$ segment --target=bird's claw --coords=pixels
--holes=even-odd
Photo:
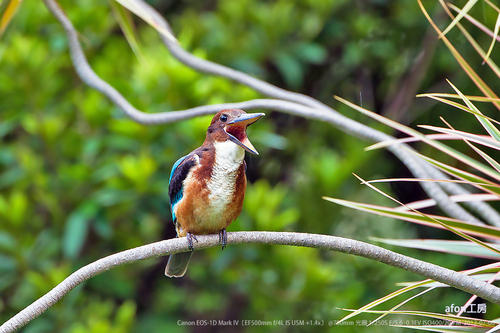
[[[193,238],[197,243],[198,241],[198,240],[195,235],[189,232],[188,232],[186,236],[188,243],[188,247],[190,251],[193,251],[194,249],[193,242]]]
[[[226,247],[227,243],[227,233],[225,228],[223,228],[223,229],[219,231],[219,244],[223,245],[222,246],[222,250]]]

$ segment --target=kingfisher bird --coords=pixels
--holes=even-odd
[[[207,130],[205,141],[200,147],[175,162],[172,168],[169,181],[169,194],[172,217],[178,237],[186,237],[191,252],[170,255],[164,274],[169,277],[181,277],[185,274],[193,249],[193,240],[197,241],[196,235],[218,233],[222,250],[226,246],[227,240],[226,229],[241,213],[246,186],[246,164],[244,160],[245,151],[254,154],[258,153],[247,137],[246,131],[247,127],[262,117],[264,113],[248,113],[239,109],[229,109],[218,112],[213,118]]]

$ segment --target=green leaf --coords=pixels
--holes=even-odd
[[[428,279],[424,280],[415,282],[402,283],[397,285],[403,285],[404,287],[387,295],[369,303],[357,310],[341,319],[339,323],[355,316],[362,313],[366,310],[370,309],[385,302],[410,291],[423,287],[429,289],[436,287],[448,287],[448,286],[438,282]],[[497,273],[499,268],[497,263],[491,264],[460,272],[475,278],[485,281],[484,277],[480,273],[492,271],[495,273],[491,274],[486,277],[486,281],[488,280]],[[383,316],[376,319],[377,320]],[[422,293],[417,294],[421,295]],[[410,297],[414,298],[415,296]]]
[[[498,97],[490,87],[486,83],[473,69],[469,64],[456,49],[450,41],[444,36],[442,36],[442,40],[462,68],[467,74],[475,84],[487,97],[494,98],[498,99]],[[441,35],[441,30],[437,26],[428,13],[423,5],[421,0],[417,0],[420,7],[424,15],[428,21],[437,33]],[[493,102],[497,109],[500,109],[500,103],[496,102]]]
[[[97,211],[97,206],[92,202],[85,202],[76,210],[70,215],[65,225],[65,228],[62,243],[63,254],[68,258],[75,258],[79,253],[83,245],[88,232],[89,223],[91,218],[94,217]]]
[[[383,314],[382,314],[369,324],[369,326],[373,325],[375,323],[391,313],[392,311],[396,310],[402,306],[410,301],[427,293],[435,289],[435,287],[429,287],[424,290],[404,300],[393,307],[387,312]]]
[[[17,11],[22,1],[23,0],[11,0],[8,4],[1,18],[0,19],[0,37],[1,37]]]
[[[133,0],[115,0],[123,6],[141,18],[150,25],[161,34],[167,38],[171,41],[177,43],[177,39],[173,36],[169,29],[163,24],[161,17],[158,17],[158,14],[149,7],[149,5],[144,2]]]
[[[496,171],[500,173],[500,163],[499,163],[494,159],[477,147],[466,140],[464,141],[477,153],[493,167]]]
[[[500,188],[498,184],[493,183],[488,180],[483,178],[451,166],[428,157],[420,154],[417,154],[421,157],[430,163],[436,166],[447,173],[458,178],[463,179],[469,182],[469,184],[488,192],[496,195],[500,195]]]
[[[489,120],[482,117],[476,116],[476,117],[481,124],[490,135],[496,140],[500,142],[500,132]],[[482,114],[468,98],[464,95],[448,80],[447,81],[452,87],[461,97],[469,108],[482,115]]]
[[[500,268],[497,268],[497,272],[493,273],[475,274],[471,275],[472,278],[482,281],[489,281],[491,280],[496,281],[500,279],[498,275],[498,269]],[[449,286],[443,283],[434,281],[433,282],[429,282],[428,284],[420,286],[418,287],[432,288],[445,287],[449,287]],[[413,281],[409,281],[411,282],[400,282],[396,284],[399,286],[412,286],[417,282]]]
[[[303,76],[302,68],[300,62],[292,56],[283,52],[279,52],[275,57],[274,61],[280,72],[287,84],[295,88],[299,87],[302,82]]]
[[[423,94],[417,94],[416,97],[430,97],[428,98],[440,97],[444,98],[444,97],[457,99],[461,99],[460,95],[455,94],[443,93],[425,93]],[[472,101],[481,102],[500,102],[500,98],[494,98],[482,96],[478,96],[466,95],[467,98]]]
[[[327,55],[325,48],[318,44],[312,43],[301,43],[295,47],[294,52],[300,59],[309,63],[317,64],[323,62]]]
[[[15,250],[17,243],[14,237],[10,234],[6,232],[0,231],[0,250],[5,251],[9,251]]]
[[[402,294],[415,289],[419,287],[424,286],[432,282],[432,280],[425,280],[416,283],[410,286],[407,286],[389,294],[376,300],[371,302],[356,310],[355,310],[350,314],[341,319],[336,323],[340,323],[357,315],[366,312],[370,309],[391,299]]]
[[[23,191],[15,190],[10,196],[8,206],[8,218],[10,219],[11,223],[18,226],[23,224],[25,222],[25,218],[27,214],[27,211],[29,207],[28,199]]]
[[[500,77],[500,68],[493,62],[491,58],[486,57],[486,53],[479,44],[472,36],[463,26],[462,24],[458,23],[457,26],[468,41],[473,47],[480,56],[484,59],[482,63],[486,62],[490,68],[494,71],[496,75]],[[485,26],[475,19],[469,15],[463,16],[468,20],[474,25],[488,34],[493,37],[494,33],[492,32]],[[457,14],[461,9],[448,2],[447,6],[457,12]],[[443,2],[440,2],[443,7],[450,17],[453,15],[448,10],[446,6]],[[488,3],[488,0],[485,1]]]
[[[487,154],[470,142],[470,140],[463,136],[468,136],[467,132],[463,132],[466,134],[461,136],[462,140],[478,154],[492,167],[499,173],[500,173],[500,165],[497,161],[492,158]],[[441,118],[451,130],[455,131],[455,129],[447,122],[442,118]],[[496,142],[500,145],[500,141],[491,140],[489,141]]]
[[[115,326],[120,328],[120,330],[124,332],[126,331],[130,331],[133,324],[137,308],[135,303],[130,300],[126,301],[118,308],[115,319]]]
[[[475,4],[478,0],[469,0],[458,14],[448,26],[440,35],[439,38],[441,38],[445,36],[464,16]]]
[[[499,36],[500,24],[500,12],[497,17],[496,24],[495,23],[494,33],[491,44],[490,45],[484,59],[485,62],[490,56],[496,41],[498,34]]]
[[[477,112],[459,103],[440,97],[436,96],[441,94],[423,94],[421,95],[417,95],[417,97],[428,97],[446,104],[450,105],[459,109],[475,115],[481,117],[485,118],[494,123],[500,124],[500,121],[494,119]],[[493,102],[500,102],[500,99],[491,98],[485,97],[488,101]],[[477,101],[482,101],[478,98],[474,99]],[[447,95],[451,95],[452,94],[445,94]]]
[[[110,0],[110,4],[113,10],[113,12],[127,41],[135,55],[140,59],[143,59],[137,38],[135,30],[134,23],[129,11],[128,11],[122,6],[118,4],[113,0]]]

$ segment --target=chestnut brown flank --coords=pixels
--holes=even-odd
[[[206,185],[207,180],[210,179],[215,154],[210,153],[214,148],[213,143],[209,146],[204,146],[205,150],[198,149],[195,151],[200,157],[201,164],[193,169],[184,182],[189,182],[189,186],[184,186],[185,190],[182,201],[176,206],[176,215],[184,217],[176,222],[180,225],[179,236],[184,236],[189,232],[195,234],[208,234],[215,233],[231,224],[241,213],[246,185],[245,167],[243,162],[238,170],[233,197],[227,208],[221,216],[220,224],[215,228],[203,223],[206,208],[209,204],[209,192]]]

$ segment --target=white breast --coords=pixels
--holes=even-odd
[[[238,170],[243,162],[245,152],[241,147],[230,141],[223,142],[214,142],[215,152],[215,159],[210,181],[206,184],[210,192],[209,197],[210,207],[206,211],[207,217],[210,222],[215,223],[219,222],[218,220],[226,207],[232,200],[235,189],[236,180],[238,175]]]

